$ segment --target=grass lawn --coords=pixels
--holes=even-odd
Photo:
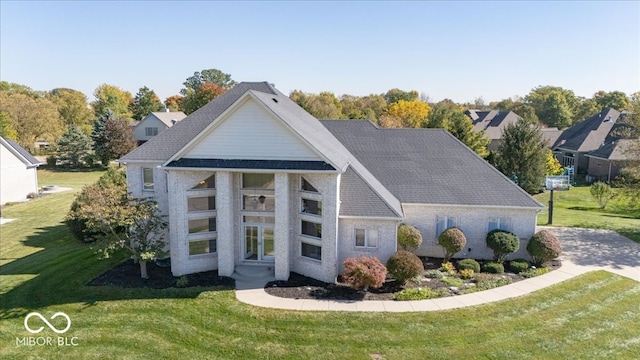
[[[233,291],[213,288],[188,288],[159,290],[85,286],[87,282],[124,258],[98,261],[89,246],[73,241],[61,222],[72,200],[72,193],[52,194],[36,200],[7,207],[5,217],[19,219],[0,227],[0,359],[42,358],[87,359],[102,358],[267,359],[284,358],[371,359],[373,354],[381,354],[384,359],[448,359],[455,358],[532,359],[587,358],[640,359],[640,283],[605,272],[594,272],[517,299],[458,310],[423,313],[368,313],[304,312],[257,308],[237,302]],[[16,346],[16,339],[31,336],[22,325],[26,314],[36,310],[49,318],[58,310],[67,313],[72,321],[71,329],[61,336],[75,337],[76,346]],[[58,172],[55,185],[78,187],[82,181]],[[44,325],[42,333],[32,336],[57,337],[40,319],[31,318],[32,329]],[[90,182],[100,174],[82,174]],[[60,328],[66,324],[55,319],[51,323]],[[41,174],[46,181],[49,174]]]
[[[611,200],[604,210],[600,209],[597,201],[591,195],[589,186],[571,187],[570,191],[554,191],[554,207],[553,226],[561,226],[606,229],[613,230],[635,241],[640,243],[640,207],[633,208],[621,200]],[[538,225],[547,225],[548,217],[548,211],[542,211],[538,217]],[[548,207],[549,191],[534,197]]]

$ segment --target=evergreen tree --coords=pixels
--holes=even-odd
[[[135,96],[133,104],[132,102],[131,110],[133,114],[133,119],[138,121],[153,112],[160,111],[164,110],[164,106],[154,91],[149,89],[149,88],[145,86],[141,88]]]
[[[109,160],[107,154],[107,150],[105,147],[107,140],[104,135],[104,131],[107,121],[117,118],[116,117],[115,113],[109,109],[107,109],[104,114],[100,115],[94,123],[94,127],[90,137],[93,141],[93,149],[97,157],[104,165],[108,165]]]
[[[463,108],[450,100],[446,99],[434,105],[425,123],[425,127],[430,128],[443,128],[449,132],[483,158],[486,158],[489,154],[487,147],[490,141],[485,136],[484,131],[478,132],[474,131],[472,120],[464,114]]]
[[[531,194],[539,193],[542,189],[546,168],[546,144],[542,137],[541,131],[535,122],[531,119],[520,118],[515,124],[508,125],[504,130],[501,142],[496,154],[496,166],[503,174],[517,182],[520,187]]]
[[[62,137],[58,143],[58,148],[57,155],[58,159],[64,163],[68,163],[70,167],[75,168],[80,167],[90,154],[91,146],[90,139],[77,127],[72,125]]]

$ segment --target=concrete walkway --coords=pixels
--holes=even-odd
[[[264,284],[273,279],[271,270],[253,277],[245,267],[236,276],[236,296],[239,301],[256,306],[279,309],[314,311],[373,311],[396,312],[432,311],[467,307],[487,303],[518,297],[561,282],[590,271],[605,270],[640,282],[640,245],[612,231],[574,228],[541,227],[537,230],[549,229],[559,237],[563,246],[562,265],[559,269],[544,275],[524,280],[497,288],[475,293],[428,300],[412,301],[358,301],[293,299],[276,297],[265,293]]]

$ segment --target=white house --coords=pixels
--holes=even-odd
[[[163,112],[153,112],[142,119],[133,129],[133,138],[140,144],[144,143],[173,125],[185,118],[187,116],[182,112],[169,112],[168,109]]]
[[[509,229],[525,241],[534,234],[537,214],[544,207],[446,131],[439,129],[381,129],[367,121],[350,120],[318,121],[267,82],[249,83],[243,82],[119,160],[127,165],[127,181],[134,196],[155,198],[170,224],[168,233],[172,272],[175,276],[216,269],[223,276],[233,275],[235,266],[253,264],[274,266],[276,279],[287,279],[291,271],[332,283],[342,271],[342,262],[349,257],[361,255],[377,256],[384,263],[396,250],[396,228],[402,222],[413,224],[423,233],[424,241],[418,252],[423,255],[442,256],[444,250],[435,243],[439,233],[450,226],[459,226],[467,236],[468,244],[458,257],[489,258],[492,254],[485,244],[486,232],[495,228]]]
[[[26,199],[28,194],[33,193],[38,193],[37,167],[42,164],[18,144],[11,140],[0,137],[0,206],[8,202],[21,201]]]

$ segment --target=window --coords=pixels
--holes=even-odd
[[[373,248],[377,247],[378,241],[378,229],[371,229],[355,228],[355,247],[366,247]]]
[[[208,239],[206,240],[198,240],[189,242],[189,255],[196,255],[214,253],[217,251],[217,243],[216,239]]]
[[[498,229],[506,231],[510,231],[510,229],[509,222],[510,224],[509,218],[490,218],[488,222],[488,230],[489,232],[493,230]]]
[[[303,191],[307,191],[311,192],[318,193],[318,190],[313,186],[303,177],[301,177],[301,190]]]
[[[271,212],[275,211],[275,195],[243,195],[243,210],[258,211],[269,211]]]
[[[274,174],[248,173],[242,173],[242,187],[245,189],[275,189],[275,181]]]
[[[188,212],[205,211],[215,210],[215,196],[205,196],[203,197],[189,197],[187,200]]]
[[[188,219],[188,230],[189,234],[201,233],[206,232],[216,232],[216,217],[208,217],[210,218],[192,219]]]
[[[437,217],[436,230],[436,237],[437,237],[445,230],[449,228],[457,226],[456,225],[456,220],[454,217],[444,216],[439,216]]]
[[[312,222],[303,220],[301,222],[301,234],[304,235],[314,237],[319,239],[321,238],[322,228],[322,224]]]
[[[145,127],[145,136],[154,136],[158,135],[158,128],[156,127]]]
[[[313,200],[304,198],[302,198],[302,207],[301,212],[309,214],[318,215],[322,215],[322,201]]]
[[[153,168],[142,168],[143,174],[143,190],[149,191],[153,191],[154,189],[154,181]]]
[[[215,175],[213,175],[208,178],[201,181],[195,186],[192,188],[193,190],[200,189],[215,189]]]
[[[313,245],[308,243],[302,242],[301,247],[301,256],[309,258],[316,260],[321,260],[321,246]]]

